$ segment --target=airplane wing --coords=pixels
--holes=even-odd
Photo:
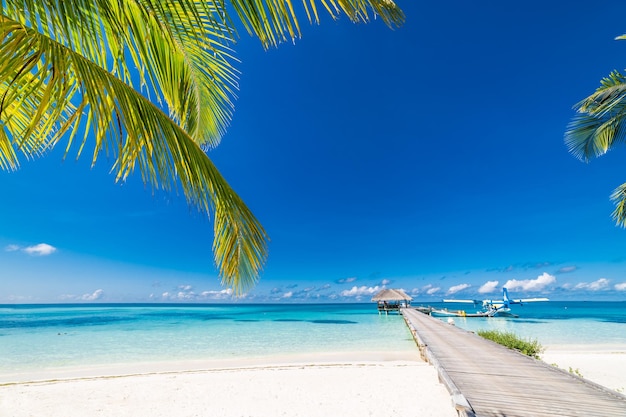
[[[511,300],[511,302],[515,303],[519,303],[538,302],[542,302],[549,301],[549,299],[547,298],[530,298],[528,299],[523,299]]]
[[[443,302],[458,303],[464,303],[481,304],[482,302],[482,300],[466,300],[448,299],[444,299]]]

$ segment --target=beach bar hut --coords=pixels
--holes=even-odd
[[[373,296],[372,301],[377,302],[377,307],[379,314],[383,312],[387,314],[390,312],[399,312],[400,308],[407,307],[410,305],[412,298],[401,289],[383,289]]]

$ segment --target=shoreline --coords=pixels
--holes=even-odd
[[[0,374],[0,409],[9,411],[12,417],[43,415],[51,417],[108,416],[184,417],[198,415],[218,415],[226,417],[283,415],[307,417],[336,412],[339,405],[343,415],[349,417],[387,413],[440,417],[456,416],[450,395],[439,379],[435,368],[421,359],[419,350],[410,351],[375,351],[327,352],[204,360],[186,360],[68,367]],[[626,387],[626,348],[612,345],[551,345],[540,355],[542,361],[624,394]]]
[[[353,417],[382,414],[413,415],[437,417],[453,417],[457,415],[448,392],[438,380],[436,370],[426,362],[411,360],[366,361],[353,359],[349,361],[265,363],[244,367],[197,370],[178,370],[111,376],[87,377],[0,385],[0,408],[13,417],[44,415],[48,417],[110,416],[183,417],[201,415],[272,417],[276,416],[313,417],[341,412],[342,416]],[[186,364],[173,363],[169,365],[180,368]]]
[[[93,364],[56,367],[50,367],[42,369],[19,370],[0,373],[0,386],[17,384],[78,379],[122,377],[149,374],[181,373],[211,371],[218,371],[226,369],[240,369],[255,368],[318,365],[350,364],[354,363],[423,362],[418,349],[409,351],[405,350],[391,351],[352,351],[330,352],[312,352],[297,354],[282,354],[211,359],[169,360],[127,363]]]

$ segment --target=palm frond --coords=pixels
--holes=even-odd
[[[131,86],[138,81],[131,74],[137,74],[144,93],[155,95],[154,99],[165,106],[166,111],[201,145],[216,146],[232,118],[234,94],[237,84],[237,72],[233,65],[236,61],[228,45],[234,42],[232,31],[225,23],[219,9],[211,1],[178,0],[174,2],[143,0],[130,0],[118,2],[107,0],[78,0],[60,3],[56,0],[23,1],[17,0],[6,0],[3,9],[7,17],[34,29],[108,70]]]
[[[612,214],[612,217],[616,224],[622,227],[626,227],[626,183],[621,185],[612,192],[611,199],[616,206]]]
[[[300,24],[291,0],[230,0],[232,6],[248,33],[257,36],[265,47],[275,46],[282,42],[300,37]],[[389,27],[399,26],[404,22],[405,16],[401,9],[391,0],[301,0],[309,21],[319,23],[319,8],[325,9],[332,18],[336,18],[343,12],[352,22],[367,22],[370,18],[370,10],[376,15],[380,16]]]
[[[3,129],[3,137],[12,137],[12,147],[2,147],[2,151],[12,162],[2,168],[16,168],[19,163],[16,156],[14,146],[28,157],[41,154],[51,147],[59,131],[57,126],[67,121],[66,115],[73,110],[72,102],[68,102],[65,107],[55,106],[41,106],[40,103],[54,103],[61,95],[61,99],[67,94],[72,95],[68,91],[62,90],[54,91],[49,88],[48,78],[57,79],[64,75],[57,72],[51,74],[46,71],[42,72],[39,64],[42,57],[32,40],[20,33],[13,31],[14,23],[3,19],[0,23],[0,90],[0,122]]]
[[[116,180],[123,180],[137,168],[145,182],[156,188],[172,189],[181,186],[189,202],[208,214],[214,212],[214,257],[224,284],[232,287],[239,293],[256,282],[267,255],[267,236],[261,225],[221,176],[203,150],[218,143],[232,116],[237,81],[236,60],[230,47],[235,41],[235,28],[231,14],[237,15],[248,32],[259,37],[265,48],[300,36],[299,22],[291,0],[71,0],[2,0],[0,4],[0,169],[17,169],[19,152],[29,158],[43,153],[67,137],[66,154],[77,144],[77,157],[93,144],[92,164],[104,152],[113,157]],[[390,0],[303,0],[302,6],[309,22],[319,22],[319,9],[325,9],[334,19],[344,12],[353,22],[367,22],[373,12],[392,28],[404,22],[403,12]]]
[[[267,249],[267,236],[261,225],[225,181],[194,139],[145,97],[104,69],[75,52],[37,32],[5,19],[0,25],[8,49],[14,48],[16,43],[27,44],[37,58],[37,79],[47,81],[38,83],[37,94],[28,94],[30,106],[38,110],[34,117],[26,118],[27,112],[5,113],[7,119],[18,120],[26,129],[10,132],[14,135],[22,133],[23,137],[14,137],[16,144],[33,135],[36,127],[45,121],[46,132],[55,138],[68,129],[79,130],[83,112],[88,115],[85,124],[93,129],[95,141],[93,161],[103,149],[116,158],[115,171],[118,180],[123,180],[137,168],[145,181],[156,188],[173,189],[178,179],[188,201],[208,213],[215,212],[215,236],[214,245],[216,261],[224,283],[231,286],[239,293],[254,284],[266,257]],[[65,123],[50,124],[45,116],[53,116],[57,108],[65,108]],[[74,112],[68,113],[68,103],[76,104]],[[25,63],[31,59],[28,55],[20,55]],[[86,133],[80,147],[89,139]],[[25,65],[16,60],[13,66]],[[4,74],[0,72],[0,79],[5,79]]]
[[[616,143],[626,139],[626,77],[619,72],[615,71],[601,81],[601,86],[590,96],[578,103],[575,107],[578,113],[568,125],[565,135],[565,142],[569,152],[583,161],[587,161],[591,158],[603,155]]]
[[[567,128],[565,136],[565,143],[567,148],[570,153],[579,159],[586,162],[592,158],[600,156],[606,153],[613,145],[617,141],[623,141],[625,138],[625,127],[619,117],[605,118],[588,114],[580,114],[573,117]]]
[[[7,170],[15,170],[19,167],[19,162],[16,154],[10,139],[7,135],[4,129],[0,128],[0,169]]]
[[[204,2],[202,7],[197,7],[198,2],[181,2],[169,4],[165,9],[162,2],[141,1],[136,3],[129,2],[125,18],[133,29],[133,39],[129,40],[136,51],[135,64],[148,72],[153,84],[161,90],[165,97],[172,117],[201,145],[216,146],[232,118],[234,92],[237,86],[237,72],[232,65],[236,60],[228,45],[234,42],[230,28],[220,18],[219,10],[209,2]],[[137,43],[146,38],[149,42]]]

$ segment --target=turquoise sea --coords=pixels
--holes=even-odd
[[[329,352],[406,351],[417,349],[400,315],[379,315],[373,303],[361,304],[285,304],[262,305],[240,304],[208,305],[103,304],[61,305],[0,305],[0,374],[43,369],[163,361],[196,360],[215,360]],[[505,318],[455,318],[455,325],[474,331],[481,328],[511,331],[523,337],[536,339],[545,346],[581,345],[596,348],[600,345],[608,348],[626,350],[626,302],[550,302],[513,306],[513,311],[521,317],[515,319]],[[463,308],[471,312],[467,305],[457,306],[445,305],[449,308]],[[441,307],[440,303],[424,304]]]
[[[519,318],[507,318],[501,317],[487,318],[454,318],[455,325],[471,331],[476,331],[480,329],[505,331],[514,333],[523,338],[538,340],[544,347],[564,347],[597,349],[602,347],[607,349],[626,350],[626,301],[617,302],[579,301],[552,301],[510,306],[512,311]],[[473,312],[480,310],[480,306],[474,308],[467,304],[443,303],[429,303],[432,307]],[[447,317],[441,319],[447,322]]]
[[[55,368],[148,362],[232,359],[297,354],[314,354],[320,352],[399,351],[416,349],[410,333],[399,315],[379,316],[373,304],[348,304],[260,305],[238,304],[218,305],[90,304],[83,305],[0,305],[0,374]]]

